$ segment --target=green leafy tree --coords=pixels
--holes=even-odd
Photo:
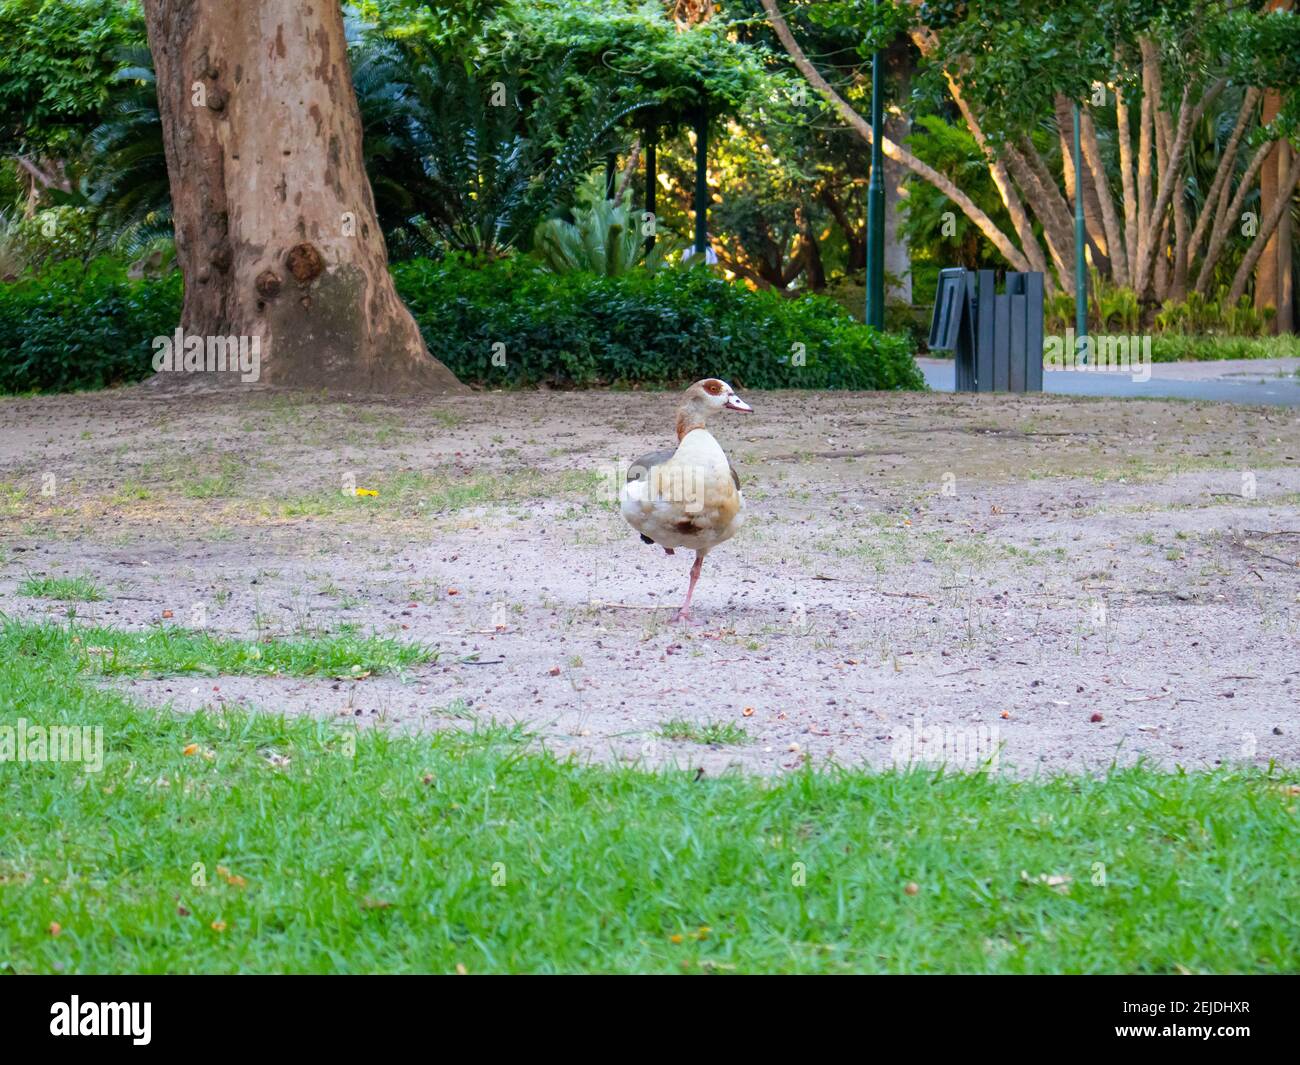
[[[608,93],[597,94],[573,109],[556,105],[572,72],[565,60],[536,76],[530,88],[511,75],[486,76],[405,39],[374,43],[356,79],[370,170],[382,176],[375,190],[381,223],[407,222],[451,249],[492,256],[517,246],[526,248],[536,224],[567,200],[595,156],[607,148],[612,133],[637,105],[616,106]]]

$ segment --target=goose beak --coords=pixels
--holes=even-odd
[[[733,393],[730,393],[724,405],[725,409],[741,412],[749,413],[753,413],[753,408]]]

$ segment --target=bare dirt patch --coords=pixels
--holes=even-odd
[[[996,728],[1003,767],[1093,770],[1143,757],[1162,765],[1300,762],[1297,631],[1300,585],[1300,429],[1293,411],[1157,401],[822,393],[746,394],[758,414],[720,419],[714,430],[741,471],[749,510],[747,528],[707,559],[695,603],[701,628],[667,623],[684,590],[691,555],[648,548],[620,520],[607,488],[617,463],[671,442],[674,395],[658,393],[495,393],[420,402],[338,402],[270,391],[163,396],[140,388],[108,394],[0,401],[0,610],[15,617],[67,616],[126,627],[199,622],[228,635],[371,630],[437,646],[440,660],[404,676],[357,681],[187,677],[126,682],[134,697],[188,709],[233,702],[398,728],[463,727],[492,720],[523,723],[550,747],[587,756],[783,772],[806,761],[887,766],[916,725],[958,737]],[[18,584],[30,576],[91,576],[106,598],[76,605],[18,596]],[[743,727],[750,742],[708,746],[659,735],[671,719]]]

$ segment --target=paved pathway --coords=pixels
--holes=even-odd
[[[1044,371],[1044,392],[1058,394],[1122,398],[1141,397],[1220,401],[1237,403],[1300,406],[1300,377],[1295,376],[1300,364],[1299,358],[1269,359],[1153,364],[1151,380],[1137,383],[1126,374],[1090,371]],[[955,378],[955,365],[952,359],[918,358],[917,362],[931,388],[937,391],[953,391]]]

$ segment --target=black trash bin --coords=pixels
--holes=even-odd
[[[1043,276],[1042,272],[1007,272],[1004,293],[996,293],[994,270],[941,269],[928,346],[933,351],[952,351],[956,362],[956,391],[1042,391],[1044,321]]]

